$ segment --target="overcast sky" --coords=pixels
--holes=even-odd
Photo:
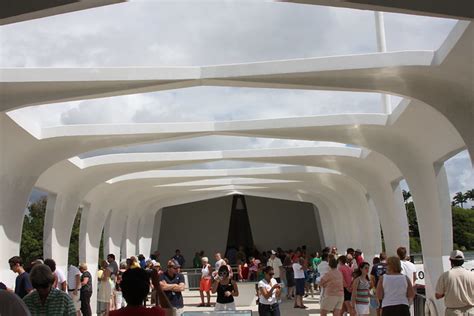
[[[108,6],[19,23],[0,27],[0,67],[89,67],[138,66],[176,66],[222,64],[281,59],[367,53],[376,51],[373,12],[253,0],[249,1],[172,1],[142,0]],[[373,93],[350,93],[344,92],[229,88],[221,87],[196,87],[186,89],[85,101],[70,102],[23,109],[46,125],[93,123],[197,121],[248,119],[326,114],[330,113],[381,112],[380,95]],[[454,25],[454,20],[396,14],[385,14],[388,50],[432,50],[438,48]],[[447,165],[451,192],[474,188],[474,177],[469,158],[465,152],[448,161]],[[217,136],[156,147],[157,150],[177,149],[182,150],[228,148],[229,141]],[[253,148],[309,144],[287,141],[239,138],[234,140],[236,146]],[[144,147],[135,150],[154,150],[151,146]]]

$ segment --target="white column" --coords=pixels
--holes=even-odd
[[[104,228],[104,254],[115,254],[116,259],[120,261],[121,255],[121,247],[123,235],[124,230],[127,216],[125,214],[115,211],[111,211],[108,216]]]
[[[97,269],[99,261],[99,250],[102,231],[108,212],[103,212],[103,205],[96,205],[92,204],[85,204],[81,214],[80,237],[79,262],[83,263],[87,263],[89,271],[92,277],[93,293],[91,299],[91,307],[92,311],[96,311],[97,307]]]
[[[50,193],[48,196],[45,218],[43,238],[43,250],[44,258],[52,258],[55,260],[57,267],[65,273],[67,272],[68,257],[71,233],[73,224],[80,204],[78,199],[74,196],[60,193],[56,194]]]
[[[133,215],[135,216],[129,215],[127,219],[126,229],[125,252],[125,257],[135,256],[138,255],[137,251],[138,251],[136,242],[137,242],[138,231],[139,221],[139,216]]]
[[[448,258],[453,245],[452,228],[451,207],[449,201],[449,191],[445,169],[443,164],[432,165],[431,163],[417,161],[412,164],[412,170],[408,170],[404,175],[410,188],[415,206],[418,221],[424,264],[426,290],[428,298],[434,298],[435,287],[437,280],[442,273],[450,268]],[[439,313],[444,309],[444,302],[441,300],[435,300]]]
[[[33,186],[38,177],[22,176],[20,171],[14,169],[6,170],[2,167],[6,164],[2,156],[0,172],[0,242],[1,256],[3,261],[0,265],[0,278],[10,289],[14,287],[16,275],[10,270],[7,262],[9,258],[20,255],[20,246],[23,222],[28,199]],[[0,150],[7,150],[0,146]]]
[[[138,232],[138,252],[146,257],[147,257],[153,252],[152,245],[153,234],[154,226],[155,222],[156,208],[152,208],[143,214],[140,220]]]
[[[159,249],[159,241],[161,228],[162,218],[162,211],[163,209],[162,208],[158,210],[155,216],[154,223],[154,231],[152,243],[152,252],[154,252]]]

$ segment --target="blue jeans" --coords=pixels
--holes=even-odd
[[[259,316],[280,316],[279,304],[267,305],[263,304],[259,304],[258,308]]]

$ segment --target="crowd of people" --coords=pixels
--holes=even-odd
[[[366,261],[360,249],[349,248],[341,255],[335,247],[326,247],[319,252],[309,253],[303,245],[293,250],[278,249],[260,253],[255,250],[247,253],[242,246],[235,251],[232,259],[237,264],[232,267],[230,260],[219,253],[214,254],[215,261],[213,265],[203,251],[197,252],[192,266],[201,270],[200,289],[201,302],[198,307],[211,306],[211,293],[217,294],[214,310],[219,311],[236,310],[235,299],[239,294],[239,282],[255,282],[259,316],[279,316],[281,299],[293,300],[295,309],[306,309],[304,302],[308,296],[320,295],[321,315],[369,315],[372,308],[380,316],[409,316],[416,287],[416,270],[414,264],[408,260],[406,247],[398,247],[397,256],[387,257],[383,252],[370,263]],[[162,269],[157,251],[147,259],[143,255],[133,256],[118,264],[114,255],[110,253],[97,270],[97,314],[115,316],[138,315],[181,315],[184,306],[183,293],[185,289],[185,279],[181,270],[186,261],[180,251],[176,250],[175,255],[167,261],[166,268]],[[20,257],[16,256],[9,259],[10,270],[18,274],[13,292],[0,281],[0,315],[92,315],[90,301],[93,294],[92,276],[86,263],[81,263],[78,268],[69,264],[67,274],[57,268],[54,259],[34,260],[26,270]],[[445,298],[446,315],[471,315],[474,310],[474,273],[461,268],[465,258],[461,251],[457,250],[450,255],[452,269],[441,275],[436,287],[436,299]]]

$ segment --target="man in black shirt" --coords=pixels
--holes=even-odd
[[[167,271],[160,276],[160,285],[165,294],[168,298],[171,304],[174,308],[178,309],[178,314],[180,314],[179,310],[183,308],[184,306],[182,293],[185,289],[185,282],[183,274],[177,272],[179,265],[173,260],[169,260],[167,267]]]
[[[33,288],[29,278],[29,274],[24,270],[22,263],[22,259],[18,256],[13,256],[15,257],[10,258],[8,262],[9,262],[10,268],[13,272],[18,273],[15,283],[15,292],[21,299],[25,296],[34,289]]]

